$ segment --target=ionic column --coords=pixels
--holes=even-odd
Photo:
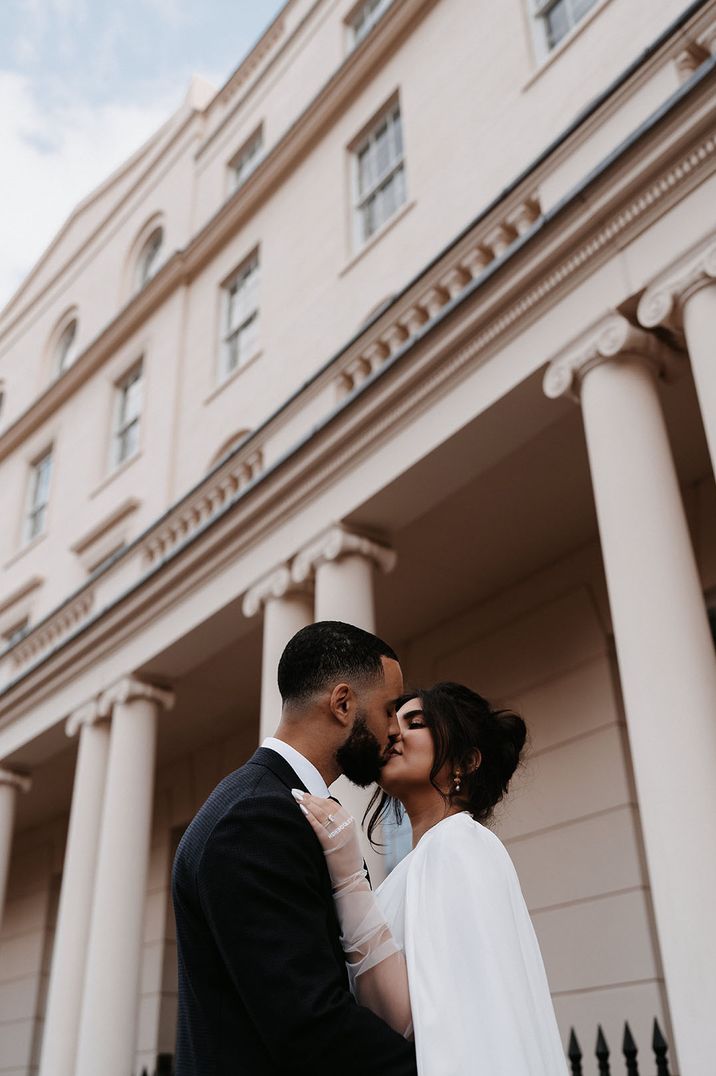
[[[110,735],[109,722],[101,719],[97,702],[93,700],[68,718],[65,730],[68,736],[80,734],[55,939],[53,949],[39,1076],[74,1076],[88,939],[94,889]]]
[[[550,398],[569,392],[581,399],[584,424],[657,927],[676,1044],[682,1072],[701,1076],[716,1054],[716,921],[712,913],[716,884],[716,666],[704,602],[655,381],[673,365],[674,354],[650,334],[631,326],[624,318],[615,315],[604,320],[549,364],[543,387]]]
[[[125,1076],[133,1071],[142,940],[153,801],[157,722],[158,710],[173,706],[173,694],[126,677],[99,697],[99,715],[112,715],[112,722],[93,905],[88,945],[86,971],[75,1076]]]
[[[289,568],[282,565],[261,579],[246,593],[242,608],[245,616],[253,617],[263,608],[262,670],[259,744],[267,736],[272,734],[280,721],[282,703],[277,683],[277,670],[280,657],[286,644],[295,633],[313,621],[313,602],[311,592],[302,584],[298,585],[293,582]]]
[[[662,326],[671,330],[678,336],[683,335],[689,355],[713,467],[716,473],[716,235],[712,234],[652,283],[643,295],[638,307],[638,320],[647,328]]]
[[[27,776],[16,773],[8,769],[0,768],[0,925],[2,921],[5,902],[12,844],[17,794],[21,791],[28,792],[31,786],[31,781]]]
[[[302,550],[294,560],[292,570],[293,580],[300,584],[314,574],[315,601],[314,610],[316,621],[338,620],[353,624],[371,632],[375,632],[374,575],[376,566],[386,572],[393,569],[396,559],[396,553],[386,546],[338,526],[333,526]],[[342,776],[332,787],[332,791],[342,803],[361,821],[375,788],[360,789]],[[376,854],[364,837],[364,855],[370,871],[373,887],[377,886],[386,876],[386,856]]]

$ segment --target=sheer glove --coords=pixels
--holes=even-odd
[[[335,904],[341,931],[341,942],[347,962],[352,988],[361,1004],[369,1008],[406,1037],[413,1033],[404,954],[393,938],[389,927],[376,901],[367,878],[356,821],[350,813],[335,801],[312,796],[299,790],[291,790],[323,849],[332,884]]]

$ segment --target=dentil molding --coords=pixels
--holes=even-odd
[[[329,528],[299,552],[293,562],[291,573],[294,582],[302,583],[309,579],[321,563],[338,560],[345,556],[358,555],[370,559],[384,572],[390,572],[395,566],[397,555],[392,549],[367,537],[352,532],[338,525]]]
[[[661,326],[671,329],[679,338],[683,331],[683,307],[688,298],[703,287],[716,284],[716,233],[712,233],[691,249],[651,283],[644,293],[638,305],[637,316],[640,324],[646,328]]]
[[[581,383],[589,370],[607,361],[637,358],[650,366],[658,377],[672,379],[679,367],[679,355],[653,334],[633,325],[623,315],[611,314],[603,318],[559,353],[548,365],[543,380],[543,389],[546,396],[554,399],[566,394],[578,401]]]

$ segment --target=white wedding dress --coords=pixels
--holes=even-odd
[[[495,834],[464,812],[448,817],[429,830],[375,892],[396,941],[405,951],[419,1076],[566,1076],[567,1068],[539,947],[513,864],[503,844]]]

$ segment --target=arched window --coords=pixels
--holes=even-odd
[[[164,236],[162,227],[157,227],[151,233],[142,247],[138,258],[136,270],[136,285],[138,290],[142,289],[152,278],[156,273],[160,265]]]
[[[55,350],[55,372],[57,377],[68,370],[73,364],[77,356],[77,335],[78,323],[76,318],[72,318],[61,332]]]

